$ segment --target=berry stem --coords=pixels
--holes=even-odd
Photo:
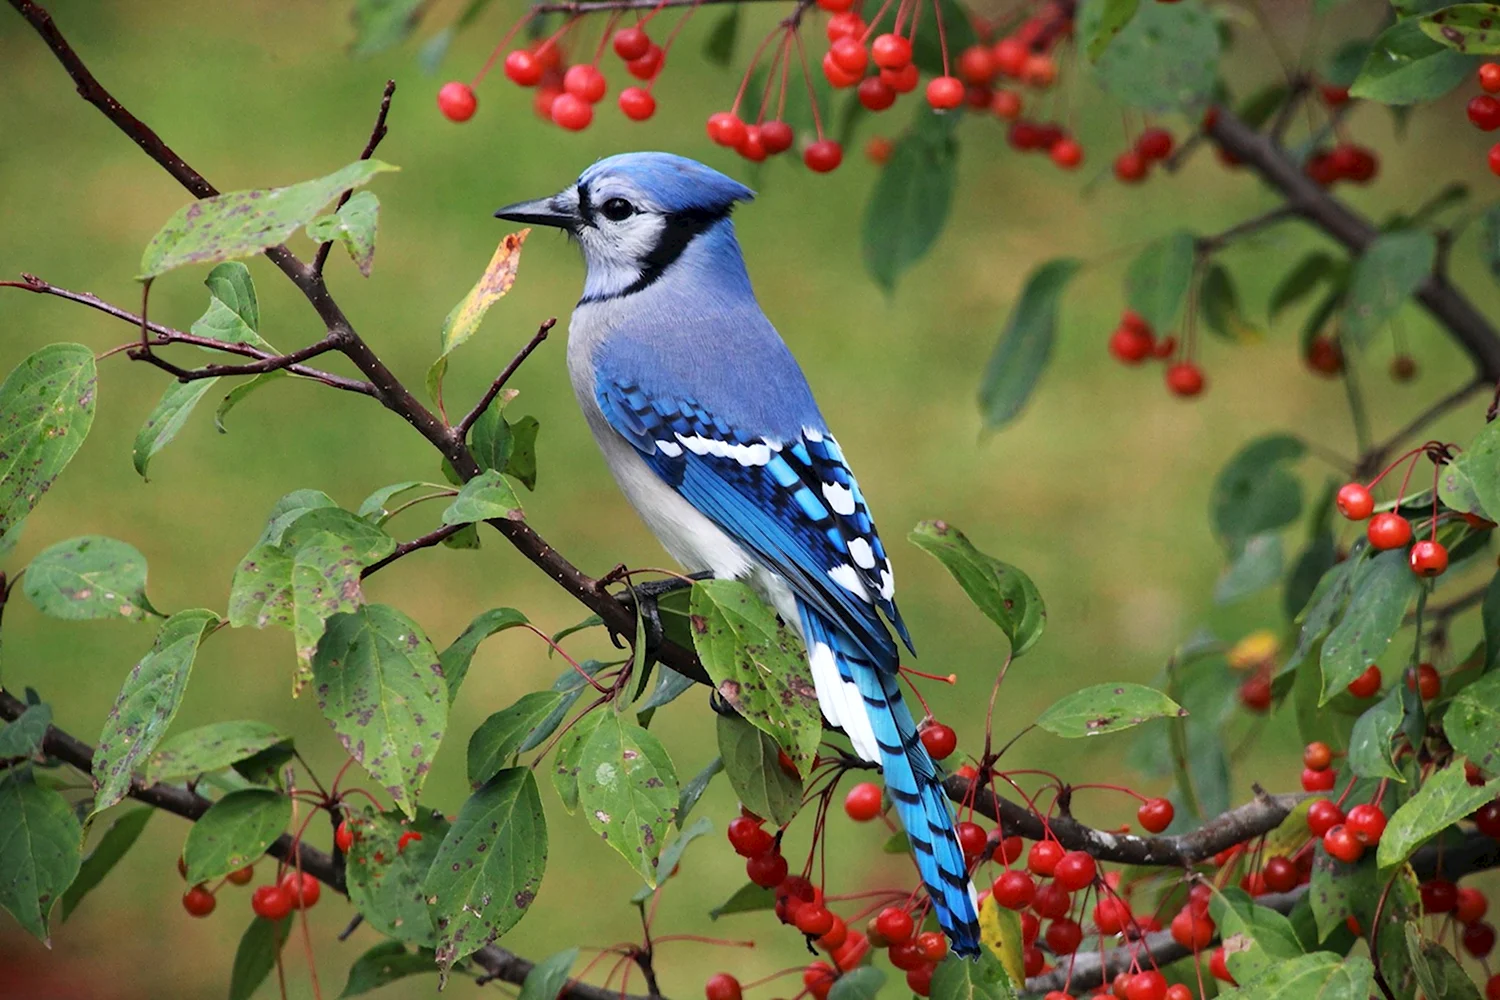
[[[823,141],[824,135],[816,93],[812,85],[808,62],[800,34],[794,32],[793,36],[797,49],[803,75],[806,86],[818,141]]]
[[[945,27],[940,4],[940,0],[932,0],[932,7],[935,15],[936,29],[938,33],[943,67],[943,76],[951,76],[950,64]],[[913,34],[915,34],[916,20],[914,17],[913,28]]]
[[[470,87],[477,88],[495,64],[506,51],[515,36],[535,15],[536,11],[530,10],[514,23],[502,38],[470,83]]]

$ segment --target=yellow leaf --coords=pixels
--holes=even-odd
[[[522,245],[531,230],[526,229],[504,236],[480,279],[447,316],[441,335],[439,357],[430,368],[426,380],[429,393],[435,398],[439,397],[443,377],[446,371],[448,354],[475,334],[489,308],[509,291],[516,279]]]
[[[1021,926],[1018,914],[1008,909],[1000,907],[991,895],[986,895],[981,901],[978,913],[982,943],[999,959],[1013,983],[1023,983],[1025,979],[1024,966],[1022,956],[1023,947]]]

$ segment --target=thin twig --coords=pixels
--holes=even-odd
[[[398,544],[391,554],[364,568],[361,573],[361,579],[365,578],[412,552],[434,546],[469,526],[468,524],[455,524],[443,526],[409,541]]]
[[[519,367],[542,342],[546,340],[557,320],[554,316],[542,323],[532,338],[511,360],[492,383],[477,403],[453,428],[453,437],[460,442],[465,441],[470,428],[490,405]]]
[[[1199,248],[1201,253],[1213,253],[1238,240],[1256,232],[1292,218],[1296,218],[1297,214],[1290,206],[1283,204],[1260,215],[1251,218],[1228,228],[1218,234],[1199,240]]]
[[[376,120],[366,145],[359,158],[361,160],[369,160],[388,131],[386,123],[396,85],[394,79],[388,79],[386,83]],[[333,244],[332,239],[321,244],[316,253],[312,267],[314,272],[321,276]],[[352,189],[343,193],[334,209],[334,214],[343,208],[353,194]]]
[[[1372,475],[1386,464],[1393,453],[1402,442],[1419,434],[1430,424],[1451,410],[1463,404],[1469,397],[1490,386],[1490,381],[1482,376],[1477,377],[1438,400],[1384,442],[1374,447],[1360,458],[1357,465],[1357,474]]]

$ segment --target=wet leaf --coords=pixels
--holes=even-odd
[[[188,870],[188,883],[197,884],[214,880],[255,862],[286,829],[292,818],[291,798],[274,789],[252,788],[228,793],[218,801],[189,829],[182,855]]]
[[[125,542],[103,536],[91,535],[71,539],[52,545],[37,555],[27,568],[22,584],[25,595],[46,615],[67,620],[145,619],[149,605],[145,592],[147,573],[146,559],[136,548]]]
[[[8,537],[39,501],[82,444],[92,424],[95,409],[97,372],[92,352],[81,344],[54,343],[34,352],[18,365],[0,385],[0,540]]]
[[[6,816],[6,833],[0,837],[0,905],[10,912],[25,930],[50,946],[48,916],[54,904],[74,880],[80,868],[82,830],[71,806],[58,792],[37,786],[28,767],[13,767],[0,773],[0,815]]]
[[[1178,704],[1159,691],[1138,684],[1116,683],[1088,687],[1061,698],[1039,716],[1035,724],[1056,735],[1068,738],[1077,738],[1119,731],[1159,718],[1173,718],[1187,715]]]
[[[1011,643],[1013,657],[1018,657],[1031,648],[1040,637],[1046,625],[1046,609],[1039,592],[1028,576],[1016,567],[999,561],[977,550],[962,532],[943,521],[923,521],[907,536],[911,542],[935,557],[948,569],[974,604],[1002,630]]]
[[[1323,676],[1321,706],[1340,693],[1380,657],[1400,627],[1407,608],[1418,594],[1420,582],[1410,570],[1404,549],[1382,552],[1363,562],[1355,571],[1349,604],[1342,618],[1324,641],[1320,662]]]
[[[1437,99],[1470,78],[1478,60],[1456,52],[1427,36],[1419,19],[1399,19],[1378,36],[1350,89],[1351,96],[1391,105],[1408,105]]]

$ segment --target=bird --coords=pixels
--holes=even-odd
[[[736,205],[755,198],[750,188],[695,160],[664,152],[635,152],[601,158],[558,194],[501,207],[494,216],[516,223],[562,229],[581,249],[586,274],[568,329],[567,368],[579,405],[619,488],[672,557],[691,572],[750,583],[803,638],[821,712],[831,726],[842,729],[858,757],[880,765],[938,922],[958,955],[979,954],[977,902],[938,769],[924,747],[899,687],[899,650],[890,630],[911,650],[912,641],[895,603],[893,570],[856,479],[823,416],[799,364],[757,301],[731,217]]]

